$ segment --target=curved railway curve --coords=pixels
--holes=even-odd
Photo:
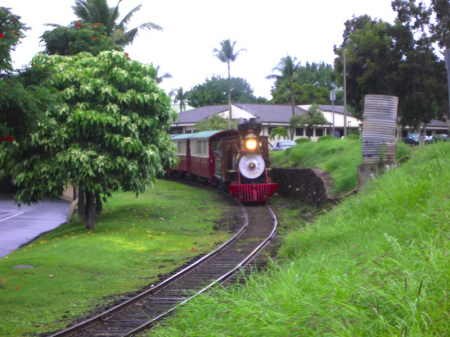
[[[245,217],[244,226],[228,241],[214,251],[202,257],[184,269],[174,274],[155,286],[128,300],[98,315],[50,336],[55,337],[69,336],[76,337],[86,337],[101,336],[118,337],[133,336],[139,332],[153,327],[156,322],[172,312],[178,307],[217,284],[233,280],[240,274],[244,268],[253,262],[257,263],[257,258],[263,249],[274,238],[277,225],[277,220],[271,209],[267,206],[246,206],[240,205]]]

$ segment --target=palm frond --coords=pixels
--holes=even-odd
[[[264,78],[267,79],[276,79],[280,78],[280,76],[278,75],[271,74],[273,75],[269,75]]]
[[[126,28],[126,26],[129,21],[135,12],[139,11],[141,9],[142,5],[143,4],[140,4],[125,15],[125,16],[117,26],[119,28]]]
[[[43,24],[46,26],[58,28],[65,27],[65,26],[59,24],[49,23],[45,23],[47,24]]]
[[[135,28],[127,32],[124,32],[123,29],[119,28],[114,31],[113,37],[114,35],[113,41],[122,46],[127,46],[125,45],[133,44],[132,43],[138,32],[138,28]],[[116,41],[115,36],[117,36],[117,40]]]
[[[115,8],[110,8],[110,17],[111,21],[115,23],[119,16],[119,6],[122,0],[119,0]]]
[[[91,22],[91,16],[90,12],[88,8],[88,1],[86,0],[76,0],[74,6],[72,6],[73,11],[75,15],[83,21],[90,22]]]
[[[151,22],[147,22],[142,24],[135,28],[142,28],[142,29],[146,28],[150,30],[152,29],[160,31],[164,30],[163,29],[162,27],[156,24]]]

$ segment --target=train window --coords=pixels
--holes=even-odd
[[[178,145],[178,153],[181,154],[185,154],[187,153],[186,149],[187,150],[186,142],[179,142]]]
[[[190,143],[190,150],[192,156],[193,154],[193,156],[197,155],[197,140],[191,140]]]

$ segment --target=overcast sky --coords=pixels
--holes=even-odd
[[[333,64],[334,60],[333,45],[341,44],[345,21],[355,16],[366,14],[392,23],[396,15],[391,8],[391,0],[278,0],[274,1],[262,0],[230,0],[226,1],[204,0],[123,0],[120,6],[120,12],[122,16],[139,4],[143,5],[142,9],[134,15],[128,28],[133,28],[142,23],[150,21],[163,27],[163,31],[140,31],[133,44],[125,48],[132,59],[161,66],[160,73],[169,72],[174,78],[164,80],[161,85],[167,92],[174,88],[182,87],[186,91],[215,74],[227,77],[227,66],[212,55],[212,50],[220,47],[219,43],[226,39],[237,41],[236,47],[246,49],[231,66],[231,76],[245,78],[253,88],[255,95],[271,98],[270,90],[274,80],[264,79],[287,53],[303,63],[322,62]],[[1,0],[0,6],[11,8],[13,13],[22,17],[22,21],[31,28],[12,56],[15,68],[20,68],[25,64],[29,63],[34,55],[44,49],[39,44],[39,38],[45,30],[52,29],[42,24],[53,23],[65,25],[76,19],[71,8],[76,0]],[[118,0],[109,0],[109,6],[115,6]]]

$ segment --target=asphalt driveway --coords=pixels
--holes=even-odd
[[[22,245],[37,237],[41,234],[55,228],[64,223],[65,223],[71,202],[63,200],[50,201],[40,202],[29,206],[23,205],[19,208],[12,199],[0,200],[0,258],[4,257],[12,251],[17,249]]]

